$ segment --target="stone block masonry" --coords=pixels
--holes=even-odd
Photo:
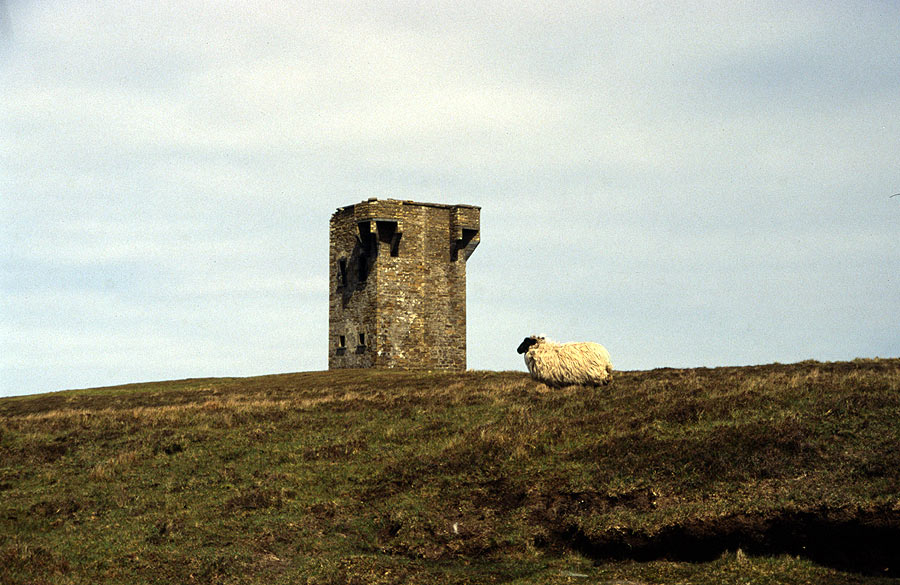
[[[373,198],[356,204],[340,208],[331,216],[330,227],[328,369],[353,368],[387,368],[466,370],[466,262],[480,241],[480,207],[468,205],[449,205]]]

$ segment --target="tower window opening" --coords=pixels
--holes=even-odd
[[[341,271],[341,286],[347,286],[347,258],[342,258],[338,261]]]
[[[340,337],[339,335],[339,348],[342,348],[346,347],[346,341],[345,336],[341,335]]]
[[[376,220],[377,234],[379,242],[387,244],[391,257],[399,257],[399,245],[402,234],[398,229],[398,223],[393,220]]]
[[[342,257],[339,261],[340,277],[340,285],[344,287],[347,286],[347,259]]]
[[[358,333],[358,339],[359,343],[356,348],[356,354],[360,355],[365,354],[367,349],[365,343],[365,333]]]
[[[359,255],[358,276],[359,282],[362,283],[366,281],[368,274],[368,255],[362,253]]]

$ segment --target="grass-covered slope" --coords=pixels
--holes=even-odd
[[[242,379],[190,380],[0,399],[0,583],[563,583],[676,583],[893,582],[900,570],[900,359],[733,368],[622,372],[610,387],[551,390],[514,371],[446,374],[363,371],[316,372]]]

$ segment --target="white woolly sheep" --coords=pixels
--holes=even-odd
[[[555,343],[540,336],[531,336],[524,339],[517,349],[518,354],[524,354],[524,359],[532,378],[552,387],[560,387],[570,385],[587,385],[596,386],[609,384],[612,380],[612,366],[609,353],[602,345],[592,342]]]

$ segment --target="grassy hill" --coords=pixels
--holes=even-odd
[[[900,569],[900,359],[731,368],[619,372],[611,387],[552,390],[518,372],[414,373],[379,371],[314,372],[240,379],[186,380],[0,399],[0,583],[442,583],[896,583]]]

